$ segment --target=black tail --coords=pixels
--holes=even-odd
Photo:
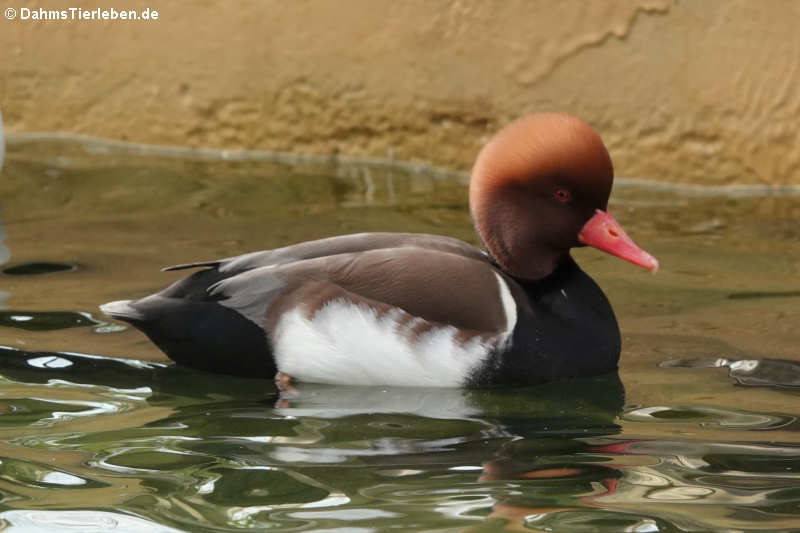
[[[172,298],[156,294],[137,301],[117,301],[102,305],[101,310],[112,317],[129,323],[146,334],[168,356],[178,364],[202,370],[246,377],[271,378],[276,374],[276,369],[265,331],[236,311],[212,301]]]

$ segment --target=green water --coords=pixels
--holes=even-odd
[[[100,302],[148,294],[180,276],[158,270],[171,264],[222,257],[324,236],[359,231],[414,231],[447,234],[474,242],[466,209],[464,180],[421,169],[242,157],[138,152],[135,148],[78,141],[19,140],[11,144],[0,180],[0,445],[0,530],[37,532],[312,531],[554,531],[558,532],[753,531],[800,531],[800,212],[800,195],[746,195],[651,189],[627,182],[616,187],[610,209],[636,241],[659,258],[663,269],[654,276],[593,250],[578,250],[575,257],[606,291],[618,314],[624,341],[620,375],[522,389],[481,391],[340,387],[300,384],[298,397],[280,397],[271,382],[209,375],[169,366],[142,334],[106,319],[95,310]]]

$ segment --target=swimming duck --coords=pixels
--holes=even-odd
[[[290,379],[331,384],[458,387],[524,385],[615,371],[620,354],[620,332],[612,308],[603,292],[570,256],[570,248],[589,245],[653,271],[659,267],[656,259],[636,246],[606,209],[613,182],[612,160],[599,136],[585,121],[565,113],[536,113],[522,117],[502,129],[481,150],[471,172],[468,204],[485,252],[453,237],[404,233],[365,233],[333,237],[223,259],[172,266],[164,270],[201,269],[159,292],[141,299],[109,302],[101,310],[140,329],[176,363],[207,371],[253,377],[273,377],[286,386]]]

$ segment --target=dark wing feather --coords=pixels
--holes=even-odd
[[[409,247],[381,249],[302,260],[288,264],[258,268],[218,281],[209,287],[209,298],[238,311],[267,330],[272,329],[284,310],[300,309],[310,316],[332,299],[342,299],[383,309],[399,308],[413,316],[435,323],[472,331],[498,332],[506,326],[505,313],[499,292],[498,273],[486,259],[478,260],[442,251]]]
[[[353,253],[379,249],[411,247],[442,251],[476,259],[485,259],[485,254],[474,247],[458,239],[444,236],[407,233],[361,233],[314,240],[275,249],[249,253],[242,255],[218,260],[194,262],[166,267],[163,271],[170,271],[201,267],[212,267],[224,272],[229,276],[255,268],[273,265],[285,264],[297,261],[335,255]]]
[[[203,267],[212,267],[217,268],[224,260],[215,260],[211,261],[195,262],[176,265],[165,267],[161,269],[162,272],[183,270],[187,269]]]

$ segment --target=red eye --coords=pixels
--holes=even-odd
[[[560,202],[564,203],[568,202],[571,198],[571,194],[568,190],[561,188],[557,188],[553,194],[554,198]]]

